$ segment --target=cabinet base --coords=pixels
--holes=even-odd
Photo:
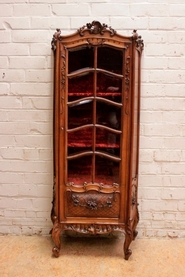
[[[130,228],[128,232],[128,229],[127,231],[124,224],[110,225],[112,224],[71,224],[59,223],[57,219],[57,217],[54,218],[54,223],[53,228],[51,231],[52,238],[54,243],[54,246],[52,250],[53,254],[54,257],[58,258],[60,254],[60,250],[61,246],[60,236],[62,231],[72,231],[86,235],[95,235],[99,234],[104,235],[112,232],[119,231],[124,233],[125,235],[125,240],[123,250],[125,256],[125,260],[128,260],[132,253],[131,249],[129,249],[130,243],[131,245],[132,240],[134,240],[137,235],[137,230],[131,231]]]

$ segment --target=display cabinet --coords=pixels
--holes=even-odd
[[[130,243],[137,236],[136,226],[139,220],[137,196],[138,184],[139,113],[140,105],[140,63],[142,50],[144,45],[142,39],[134,29],[132,36],[122,36],[110,27],[97,21],[93,21],[78,29],[75,33],[63,37],[59,28],[55,33],[52,40],[52,48],[54,52],[54,127],[53,131],[54,153],[54,172],[53,205],[51,215],[53,223],[52,236],[54,243],[53,254],[58,258],[60,249],[60,235],[62,231],[70,230],[87,235],[107,234],[111,232],[120,231],[125,234],[124,251],[125,259],[128,259],[132,252],[129,248]]]

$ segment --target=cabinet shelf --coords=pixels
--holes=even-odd
[[[114,97],[123,95],[121,93],[121,92],[97,92],[96,95],[98,97]],[[86,92],[69,92],[68,95],[70,97],[75,96],[82,97],[86,97],[91,96],[95,93],[91,92],[88,92],[88,91]]]
[[[74,142],[68,143],[68,147],[75,147],[79,148],[86,147],[91,147],[92,145],[91,141],[84,143],[84,141],[80,142]],[[94,145],[98,148],[120,148],[120,144],[116,143],[118,144],[114,143],[116,144],[107,144],[101,143],[103,144],[96,144]]]

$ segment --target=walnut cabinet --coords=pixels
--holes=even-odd
[[[132,252],[129,248],[130,244],[137,234],[136,227],[139,220],[137,199],[138,183],[138,162],[139,128],[140,90],[140,60],[144,42],[134,29],[132,36],[124,36],[119,34],[112,28],[97,21],[93,21],[78,29],[75,33],[63,37],[59,28],[55,31],[52,41],[52,47],[54,54],[54,131],[54,174],[53,203],[51,218],[53,223],[52,236],[54,244],[53,251],[54,256],[58,257],[60,249],[60,235],[62,231],[69,230],[84,234],[105,234],[118,231],[125,233],[125,240],[123,248],[125,259],[128,259]]]

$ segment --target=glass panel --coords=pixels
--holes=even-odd
[[[82,100],[79,102],[68,106],[68,129],[70,129],[88,124],[92,124],[93,123],[92,121],[93,101],[91,100]]]
[[[102,157],[96,155],[96,171],[95,182],[101,183],[105,184],[110,185],[114,183],[120,183],[119,180],[119,162],[112,161],[109,159]]]
[[[113,106],[103,102],[97,101],[97,124],[100,124],[114,129],[119,130],[121,129],[121,108]]]
[[[71,146],[71,148],[69,145],[68,150],[68,156],[72,155],[76,155],[80,153],[84,153],[91,152],[92,154],[92,147],[80,147],[76,146],[75,148],[75,146]]]
[[[87,73],[83,73],[83,74],[76,77],[70,78],[68,78],[68,96],[92,96],[93,94],[93,73],[85,72]]]
[[[116,102],[121,102],[122,83],[122,79],[113,76],[107,75],[103,73],[98,73],[97,76],[97,96],[106,98]]]
[[[72,160],[68,160],[68,177],[67,181],[69,182],[73,182],[76,184],[82,184],[85,182],[91,182],[92,180],[92,156],[90,155],[91,156],[86,156],[77,158]]]
[[[94,52],[93,48],[90,48],[86,46],[85,47],[78,49],[76,48],[71,50],[70,48],[69,53],[69,66],[68,73],[70,73],[77,70],[84,68],[91,68],[93,67],[94,59]]]
[[[105,46],[98,48],[98,54],[97,67],[103,69],[119,74],[122,74],[123,68],[123,52],[124,51],[120,50]]]
[[[96,148],[97,152],[98,150],[106,152],[106,153],[112,155],[116,155],[118,158],[120,155],[120,135],[107,130],[104,128],[97,128],[96,131]]]
[[[92,128],[90,127],[87,127],[83,128],[79,129],[81,130],[73,131],[68,133],[68,147],[91,147],[92,145]],[[79,150],[80,152],[80,149]]]

